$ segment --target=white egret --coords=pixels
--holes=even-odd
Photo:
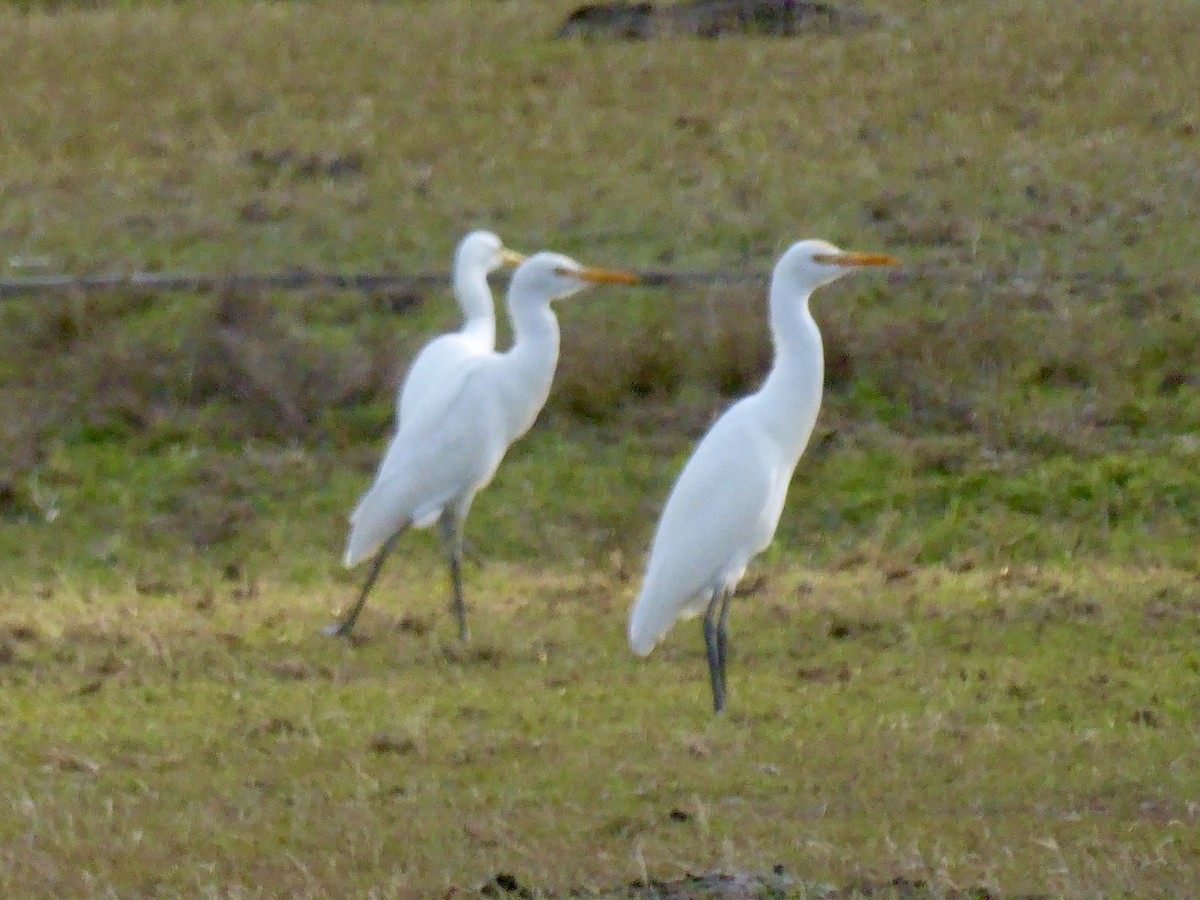
[[[489,274],[506,264],[517,265],[524,259],[522,255],[506,248],[498,236],[488,231],[472,231],[461,240],[456,250],[452,272],[452,288],[465,320],[461,330],[438,336],[429,342],[413,360],[397,398],[396,417],[397,423],[453,369],[471,358],[493,351],[495,346],[495,314],[492,296],[487,280]]]
[[[647,656],[677,619],[703,615],[703,629],[715,712],[721,712],[725,704],[726,629],[729,601],[750,560],[770,544],[779,521],[790,480],[816,422],[823,388],[823,352],[820,332],[809,310],[809,296],[817,288],[862,267],[896,264],[891,256],[845,252],[825,241],[809,240],[796,243],[785,252],[774,269],[769,294],[770,324],[775,350],[774,366],[759,391],[730,406],[702,439],[677,480],[658,524],[642,588],[630,614],[628,637],[633,652]]]
[[[515,271],[506,297],[515,338],[509,351],[479,354],[446,371],[431,374],[430,389],[403,417],[381,463],[374,482],[354,510],[343,563],[350,568],[375,553],[375,561],[357,602],[339,624],[330,627],[326,632],[345,636],[351,631],[388,554],[407,527],[428,527],[436,523],[449,561],[453,602],[461,640],[468,637],[461,578],[463,524],[475,494],[491,481],[508,447],[529,430],[548,397],[559,354],[559,327],[550,303],[575,293],[593,283],[637,283],[636,276],[624,272],[584,267],[567,257],[543,251],[526,259]]]

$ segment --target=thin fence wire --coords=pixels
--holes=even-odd
[[[315,289],[356,291],[368,294],[433,288],[449,284],[448,273],[345,273],[321,272],[301,269],[283,272],[208,274],[202,273],[142,272],[83,275],[53,274],[0,279],[0,300],[43,295],[78,295],[94,293],[187,292],[193,293],[266,290],[310,290]],[[643,286],[658,287],[733,284],[765,281],[766,275],[753,272],[713,271],[651,271],[637,272]]]

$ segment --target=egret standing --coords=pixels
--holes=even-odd
[[[715,712],[721,712],[725,705],[726,629],[729,601],[750,560],[769,545],[779,522],[790,479],[815,425],[823,388],[823,352],[820,332],[809,310],[809,296],[817,288],[865,266],[893,265],[898,261],[885,255],[845,252],[824,241],[806,240],[789,247],[775,267],[770,288],[770,324],[775,350],[774,366],[759,391],[734,404],[721,416],[698,445],[675,484],[657,527],[642,588],[631,612],[628,635],[632,650],[640,656],[648,655],[677,619],[703,615],[703,630]]]
[[[508,308],[514,331],[514,343],[506,353],[484,352],[449,370],[431,373],[428,392],[404,415],[380,465],[375,481],[353,512],[344,560],[348,568],[375,554],[375,560],[359,598],[342,621],[326,630],[332,634],[347,635],[352,629],[386,557],[407,527],[428,527],[436,523],[449,561],[454,610],[461,640],[468,637],[461,578],[463,524],[475,494],[491,481],[508,447],[529,430],[548,397],[559,353],[559,328],[550,303],[573,294],[593,283],[636,283],[636,276],[623,272],[587,268],[560,254],[541,252],[527,259],[515,270],[508,294]]]

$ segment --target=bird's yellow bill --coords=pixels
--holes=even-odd
[[[598,283],[637,284],[640,279],[635,274],[624,271],[585,267],[576,271],[570,272],[572,276],[589,282]]]
[[[850,252],[841,252],[837,253],[816,255],[812,258],[817,262],[824,265],[853,266],[890,266],[899,265],[900,260],[890,255],[874,253]]]
[[[499,252],[499,256],[503,263],[513,266],[517,266],[526,259],[525,255],[507,248],[502,248]]]

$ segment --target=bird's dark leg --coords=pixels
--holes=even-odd
[[[473,544],[463,536],[461,543],[464,561],[469,562],[480,569],[484,568],[485,561],[483,556]]]
[[[333,636],[345,637],[350,634],[366,602],[368,595],[381,571],[385,559],[391,552],[404,529],[401,529],[384,543],[373,563],[368,577],[355,604],[341,621],[324,629],[325,634]]]
[[[448,507],[442,514],[439,520],[439,532],[448,557],[453,598],[452,608],[457,620],[460,640],[466,642],[469,638],[469,631],[466,620],[466,609],[463,593],[461,572],[463,555],[463,534],[462,521],[454,510]]]
[[[717,629],[715,620],[722,595],[721,591],[714,591],[703,618],[703,627],[714,707],[714,713],[721,713],[725,704],[725,695],[723,678],[717,638]]]
[[[722,687],[726,685],[727,639],[727,621],[730,604],[734,593],[731,589],[723,592],[717,628],[717,647],[719,671]]]

